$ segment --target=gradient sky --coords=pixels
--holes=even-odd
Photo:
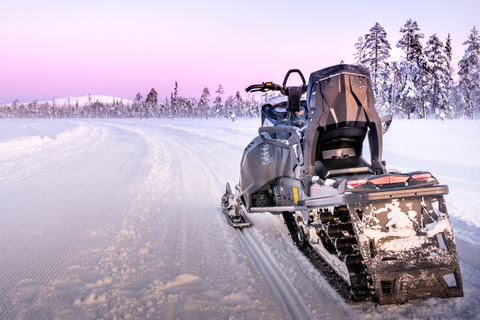
[[[378,21],[385,29],[392,48],[392,55],[397,58],[402,53],[394,46],[402,35],[398,32],[408,19],[416,20],[425,37],[424,42],[435,32],[443,42],[451,34],[454,53],[453,64],[457,65],[466,50],[462,44],[468,37],[473,26],[480,28],[480,0],[437,0],[325,1],[321,0],[303,1],[251,1],[205,0],[199,1],[127,0],[17,0],[3,2],[0,6],[0,103],[9,103],[18,98],[20,102],[83,96],[89,93],[108,95],[133,99],[138,91],[145,97],[152,87],[157,90],[160,99],[169,98],[174,86],[174,81],[178,81],[180,95],[198,98],[204,87],[208,87],[213,95],[220,83],[225,88],[225,97],[239,90],[245,96],[243,89],[250,84],[265,81],[281,83],[288,68],[300,68],[307,78],[310,72],[341,62],[353,63],[354,43]]]

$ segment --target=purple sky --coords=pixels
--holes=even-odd
[[[462,44],[468,37],[473,26],[480,28],[480,0],[460,0],[454,1],[434,0],[370,1],[364,0],[322,1],[232,1],[218,0],[189,1],[137,0],[133,1],[93,0],[74,1],[70,0],[15,0],[2,3],[0,13],[0,103],[9,103],[17,98],[22,102],[83,96],[89,93],[108,95],[133,99],[138,91],[145,97],[154,87],[162,100],[173,92],[174,82],[178,81],[180,95],[198,98],[205,86],[214,94],[220,84],[225,88],[225,97],[239,90],[245,96],[243,89],[250,84],[265,81],[282,82],[287,69],[300,68],[307,78],[310,72],[341,62],[353,63],[354,44],[359,36],[364,36],[375,23],[379,22],[386,30],[392,49],[392,54],[396,59],[402,53],[394,46],[402,35],[398,32],[408,19],[416,20],[425,36],[424,42],[435,32],[443,42],[451,32],[454,53],[453,62],[455,67],[466,49]]]

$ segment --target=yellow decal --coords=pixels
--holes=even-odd
[[[299,198],[298,194],[298,190],[297,187],[293,187],[293,191],[294,201],[296,203],[298,203]]]

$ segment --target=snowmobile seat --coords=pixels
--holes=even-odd
[[[369,165],[362,156],[362,150],[363,142],[367,133],[366,127],[343,127],[321,132],[320,133],[317,142],[317,152],[315,164],[315,170],[318,176],[324,179],[335,176],[353,174],[373,173]]]

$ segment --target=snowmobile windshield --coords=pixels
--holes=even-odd
[[[336,78],[342,74],[351,74],[355,76],[354,78],[364,78],[366,83],[356,83],[356,86],[361,87],[366,86],[370,76],[369,72],[365,69],[359,66],[342,64],[327,68],[316,71],[311,74],[309,79],[306,99],[308,103],[308,109],[310,110],[315,107],[315,96],[320,93],[316,91],[320,89],[331,91],[332,87],[336,85],[340,85],[340,83],[336,83],[332,78]],[[320,83],[325,83],[325,85],[320,86]]]

